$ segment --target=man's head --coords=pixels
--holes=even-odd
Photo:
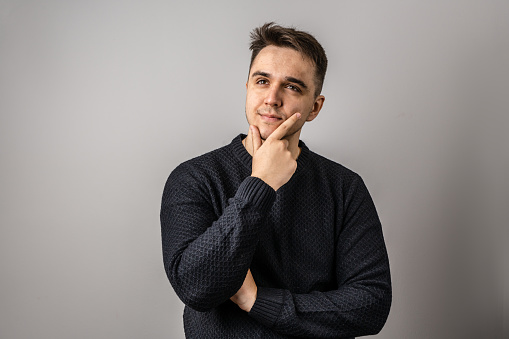
[[[255,59],[261,50],[268,46],[284,47],[293,49],[300,53],[305,57],[309,58],[313,62],[315,69],[315,96],[318,96],[321,92],[327,68],[328,62],[325,51],[318,41],[311,35],[307,32],[296,30],[295,28],[278,26],[273,21],[253,30],[250,35],[251,39],[250,49],[252,52],[250,64],[250,70]]]
[[[322,107],[325,98],[320,94],[327,63],[325,52],[316,39],[307,33],[290,28],[286,28],[269,23],[254,30],[251,35],[252,41],[251,45],[252,55],[248,80],[246,84],[247,93],[246,98],[246,116],[249,124],[258,128],[261,138],[265,139],[286,120],[296,113],[300,113],[302,118],[286,133],[286,137],[297,141],[303,124],[307,121],[312,121],[318,114]]]

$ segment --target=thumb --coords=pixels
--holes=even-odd
[[[251,134],[251,140],[253,148],[253,154],[255,154],[261,146],[262,144],[260,133],[257,127],[253,125],[250,126]]]

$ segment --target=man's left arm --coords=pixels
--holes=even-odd
[[[329,291],[314,291],[304,294],[297,294],[284,289],[257,287],[249,271],[243,286],[232,299],[252,317],[277,332],[287,335],[318,338],[327,337],[348,337],[375,334],[379,332],[385,323],[390,309],[392,294],[388,258],[380,222],[373,202],[361,178],[357,176],[345,200],[346,211],[343,218],[343,228],[336,244],[336,271],[337,289]],[[253,300],[253,284],[256,289]],[[242,306],[238,301],[243,300]]]

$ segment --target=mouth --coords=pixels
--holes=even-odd
[[[258,113],[263,121],[269,123],[277,123],[283,121],[283,118],[278,115],[267,113]]]

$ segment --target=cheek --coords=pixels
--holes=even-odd
[[[293,134],[294,133],[302,128],[305,122],[305,120],[304,116],[302,116],[297,123],[295,123],[289,131],[289,134]]]
[[[296,100],[292,102],[293,101],[288,100],[287,103],[287,108],[292,114],[298,112],[304,115],[307,115],[310,111],[308,102],[303,100]]]
[[[249,114],[250,112],[250,111],[254,110],[256,105],[255,101],[253,97],[254,96],[247,95],[246,98],[246,110]]]

